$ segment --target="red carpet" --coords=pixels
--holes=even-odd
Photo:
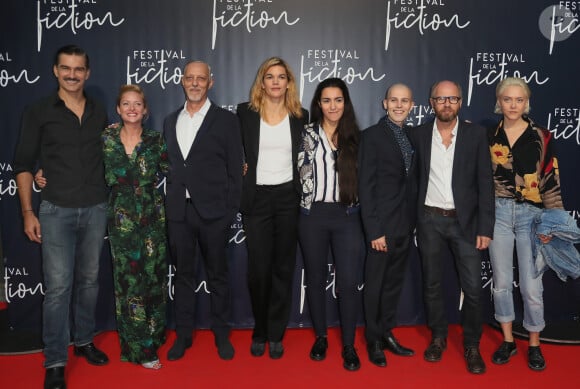
[[[526,342],[517,340],[518,352],[507,365],[497,366],[490,362],[491,355],[501,341],[500,333],[486,326],[480,348],[487,365],[487,374],[473,375],[467,372],[462,356],[460,326],[451,326],[447,349],[440,363],[430,363],[423,360],[422,354],[428,343],[430,334],[424,326],[398,328],[394,332],[403,345],[413,348],[417,354],[412,358],[397,357],[387,352],[387,368],[379,368],[368,362],[361,327],[358,332],[356,345],[361,361],[361,369],[356,372],[348,372],[342,368],[339,333],[337,329],[329,329],[329,346],[327,359],[321,362],[311,361],[308,356],[314,338],[311,329],[289,330],[284,341],[285,353],[281,360],[272,360],[266,355],[260,358],[252,357],[249,352],[251,332],[247,330],[234,330],[231,339],[237,352],[233,361],[221,361],[217,355],[211,331],[197,330],[193,346],[180,361],[170,362],[166,361],[166,353],[174,339],[175,333],[170,330],[167,344],[160,351],[163,368],[158,371],[149,371],[139,366],[118,361],[119,347],[116,332],[111,331],[99,334],[94,342],[110,356],[111,362],[103,367],[92,366],[72,355],[72,347],[66,373],[68,388],[104,388],[108,389],[125,388],[331,388],[387,387],[392,388],[527,388],[580,387],[580,347],[543,344],[542,350],[547,362],[547,369],[541,373],[528,370],[526,357],[527,347]],[[0,357],[0,388],[42,388],[44,374],[42,353]]]

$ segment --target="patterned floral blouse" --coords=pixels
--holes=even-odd
[[[546,129],[538,126],[528,117],[523,118],[528,122],[528,126],[511,148],[503,126],[503,119],[490,134],[490,148],[496,197],[505,198],[513,198],[519,202],[526,202],[541,208],[563,208],[561,195],[558,162],[553,153],[552,142],[552,134]]]

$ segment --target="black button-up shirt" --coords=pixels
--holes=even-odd
[[[47,180],[47,185],[42,192],[42,198],[58,206],[74,208],[94,205],[106,201],[106,189],[104,177],[103,151],[101,134],[107,123],[107,114],[103,107],[94,100],[87,97],[84,112],[81,120],[70,110],[65,105],[56,92],[55,94],[40,100],[28,107],[23,114],[22,119],[20,137],[15,154],[14,167],[14,174],[27,171],[33,173],[37,163],[43,170],[43,174]]]

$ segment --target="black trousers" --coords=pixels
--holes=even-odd
[[[381,340],[390,330],[396,326],[396,319],[397,309],[408,263],[409,246],[411,239],[411,233],[407,236],[390,238],[386,236],[388,249],[387,253],[377,251],[368,247],[365,269],[364,303],[366,324],[365,337],[368,343]]]
[[[364,261],[364,239],[359,212],[347,215],[345,206],[338,203],[326,203],[318,202],[313,204],[309,215],[301,214],[299,218],[299,240],[303,255],[305,268],[306,292],[309,310],[316,336],[327,336],[327,318],[326,314],[328,277],[329,273],[328,254],[332,252],[334,263],[334,287],[330,291],[336,291],[338,302],[343,345],[354,345],[357,320],[362,308],[362,294],[358,286],[362,284],[362,272]]]
[[[196,257],[196,249],[198,242],[207,278],[207,284],[210,294],[211,328],[217,338],[229,336],[230,327],[229,323],[231,311],[230,291],[226,250],[229,228],[231,221],[229,217],[213,220],[206,220],[201,218],[193,205],[188,202],[184,222],[168,221],[168,227],[170,246],[176,264],[175,285],[175,299],[176,331],[178,336],[189,338],[194,327],[195,315],[195,309],[194,305],[196,285],[195,281]]]
[[[243,215],[243,220],[248,252],[248,282],[252,308],[255,323],[252,337],[254,341],[264,342],[268,341],[277,342],[282,340],[289,318],[292,300],[291,291],[296,259],[297,235],[298,200],[292,181],[284,184],[257,186],[252,211]]]
[[[432,332],[432,336],[442,338],[447,337],[448,331],[448,325],[446,317],[442,281],[444,269],[442,256],[446,245],[451,249],[459,279],[459,283],[464,295],[461,317],[465,347],[478,346],[482,332],[482,317],[481,296],[482,292],[481,277],[481,256],[475,246],[475,242],[470,242],[465,236],[456,218],[433,214],[426,210],[417,225],[417,235],[418,245],[421,257],[423,273],[424,299],[428,325]]]

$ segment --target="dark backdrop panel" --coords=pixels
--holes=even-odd
[[[2,280],[9,305],[10,323],[15,328],[40,328],[40,307],[43,293],[40,248],[24,239],[12,167],[22,109],[29,103],[56,90],[51,68],[55,49],[67,43],[82,45],[91,56],[91,74],[86,91],[106,104],[111,122],[118,121],[113,104],[120,84],[139,83],[147,92],[151,114],[147,126],[160,130],[164,116],[185,102],[179,82],[183,65],[192,58],[210,62],[216,82],[209,96],[218,104],[232,110],[238,102],[246,101],[258,66],[265,58],[279,54],[291,64],[296,76],[303,105],[308,108],[316,84],[326,77],[341,77],[348,83],[362,129],[372,124],[384,114],[381,103],[387,85],[404,81],[414,90],[416,106],[409,121],[416,125],[429,120],[428,89],[434,81],[447,77],[462,84],[464,97],[460,118],[492,126],[499,118],[493,114],[495,86],[500,79],[513,75],[525,77],[533,91],[531,117],[550,128],[556,140],[566,208],[578,219],[580,192],[576,170],[580,163],[580,109],[578,97],[579,46],[578,3],[534,0],[523,3],[498,0],[471,2],[459,0],[364,0],[359,2],[330,0],[174,0],[170,2],[158,0],[123,1],[105,0],[4,0],[0,14],[0,212],[5,268]],[[247,259],[240,216],[232,222],[230,250],[231,278],[233,293],[233,323],[241,328],[253,325],[246,283]],[[580,315],[580,283],[576,282],[561,283],[550,271],[545,278],[546,320],[572,320]],[[413,249],[399,311],[400,324],[424,323],[421,293],[421,274],[417,252]],[[115,327],[113,305],[110,258],[106,244],[102,260],[101,293],[98,309],[99,329]],[[301,258],[297,258],[291,326],[306,326],[310,324],[303,292]],[[458,321],[459,292],[450,255],[448,259],[446,281],[449,319]],[[485,290],[486,317],[491,320],[491,271],[486,253],[482,258],[482,286]],[[208,327],[208,298],[201,272],[197,326]],[[167,282],[171,285],[174,270],[168,266]],[[336,323],[337,313],[333,308],[331,322]],[[330,283],[329,304],[334,301]]]

